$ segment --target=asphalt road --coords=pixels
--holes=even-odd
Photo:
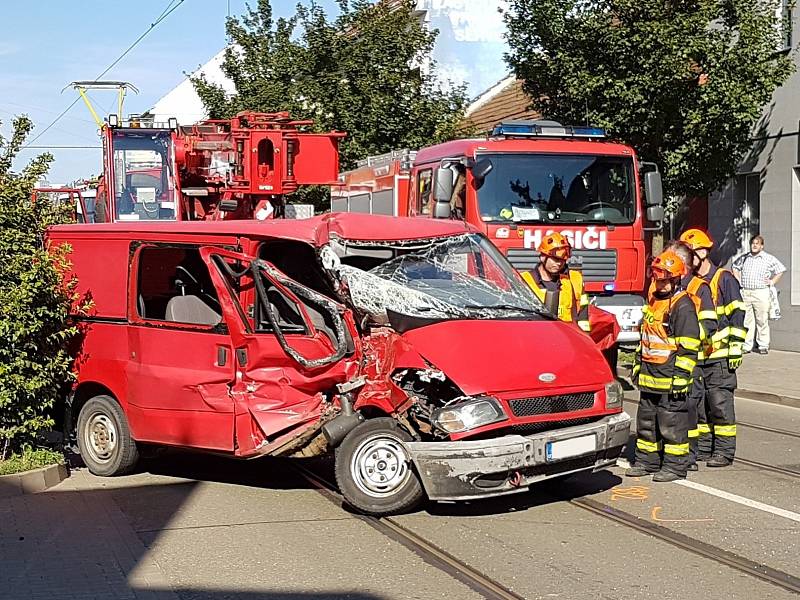
[[[798,598],[800,564],[800,476],[770,471],[748,464],[690,474],[688,485],[652,483],[649,479],[623,478],[621,469],[574,477],[561,483],[542,485],[532,492],[469,504],[430,504],[418,513],[393,518],[393,524],[414,533],[449,558],[446,565],[414,544],[389,533],[384,526],[350,513],[332,493],[319,489],[287,460],[265,460],[243,463],[218,458],[173,452],[144,464],[140,473],[117,479],[94,478],[83,469],[49,492],[7,500],[0,507],[0,598],[154,598],[220,600],[351,598],[358,600],[416,598],[478,598],[488,596],[465,572],[481,573],[506,591],[497,597],[653,599]],[[800,473],[800,410],[744,400],[737,402],[739,422],[785,431],[781,434],[745,426],[739,427],[739,457]],[[610,516],[633,515],[646,525],[708,550],[722,549],[737,567],[713,557],[614,520]],[[741,565],[757,566],[783,580],[783,586],[748,573]],[[303,464],[324,479],[330,477],[330,465],[323,460]],[[581,504],[586,497],[602,508],[600,515]],[[626,404],[626,410],[634,414],[636,404]]]

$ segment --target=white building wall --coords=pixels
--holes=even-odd
[[[155,103],[151,110],[157,122],[165,122],[171,117],[177,118],[179,124],[186,125],[205,119],[208,115],[202,102],[197,94],[188,76],[184,81]],[[224,50],[222,50],[209,61],[191,75],[195,76],[201,74],[210,82],[222,86],[228,94],[235,92],[235,87],[222,71],[221,66],[224,59]]]
[[[782,310],[782,319],[770,323],[772,348],[800,351],[800,55],[794,53],[797,69],[785,84],[775,91],[771,103],[766,107],[761,121],[754,131],[755,144],[738,168],[739,176],[718,193],[709,197],[709,231],[720,246],[715,258],[726,265],[746,247],[750,235],[760,233],[765,239],[766,250],[777,257],[788,269],[777,286]],[[758,194],[759,222],[748,228],[745,210],[746,197]],[[800,35],[800,10],[794,8],[792,46],[796,52]],[[747,174],[754,178],[750,186],[742,185]]]

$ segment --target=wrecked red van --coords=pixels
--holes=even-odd
[[[72,266],[82,297],[94,301],[90,315],[77,316],[84,332],[76,358],[77,381],[65,405],[65,428],[91,472],[100,475],[121,475],[134,467],[142,444],[177,446],[248,458],[263,456],[314,456],[335,450],[336,480],[346,500],[363,513],[383,515],[409,510],[426,496],[432,500],[465,500],[522,491],[538,480],[612,465],[629,437],[630,418],[622,409],[622,391],[593,342],[579,330],[552,317],[487,238],[463,222],[338,214],[303,220],[104,224],[55,226],[48,231],[49,244],[70,244]]]

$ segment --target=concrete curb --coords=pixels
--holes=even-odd
[[[800,398],[775,394],[771,393],[754,391],[746,389],[740,388],[736,390],[736,397],[746,399],[776,404],[796,408],[800,408]]]
[[[40,492],[44,491],[60,483],[70,475],[65,464],[55,464],[34,470],[7,475],[0,476],[0,498],[4,498]]]
[[[735,397],[750,400],[763,402],[796,408],[800,408],[800,398],[790,396],[786,396],[767,392],[762,392],[751,390],[744,388],[738,388],[735,393]],[[630,368],[623,366],[617,367],[617,374],[618,378],[625,378],[629,383]]]

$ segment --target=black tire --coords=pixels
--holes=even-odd
[[[136,443],[131,436],[130,429],[125,415],[121,407],[114,398],[106,395],[98,395],[87,401],[80,410],[77,423],[77,440],[82,460],[92,474],[103,476],[121,475],[130,472],[138,461],[139,454]]]
[[[386,516],[410,511],[424,500],[424,490],[409,458],[399,441],[411,441],[411,436],[392,418],[382,417],[368,420],[354,428],[337,448],[335,454],[335,473],[338,486],[346,501],[359,512],[374,516]],[[386,477],[386,485],[379,480],[381,476]]]

